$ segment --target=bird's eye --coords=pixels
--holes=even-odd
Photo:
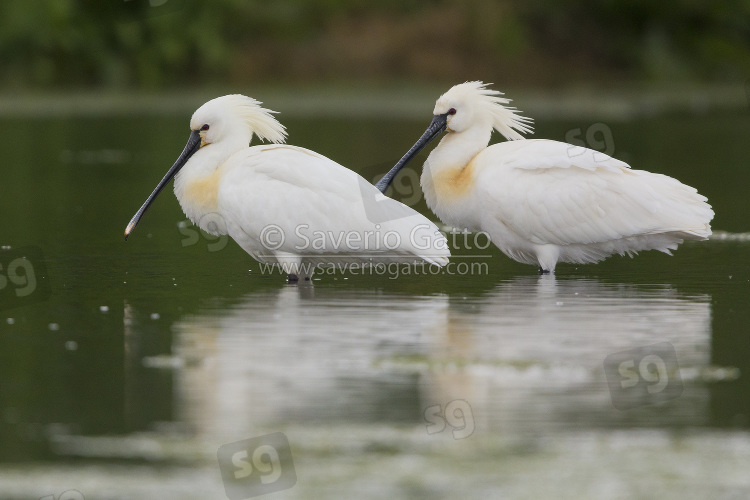
[[[208,124],[204,124],[201,128],[200,130],[202,131],[206,131],[209,130],[209,126]]]
[[[455,108],[451,108],[448,112],[449,115],[454,115],[456,114],[456,110]]]

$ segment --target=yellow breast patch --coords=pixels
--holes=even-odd
[[[185,191],[185,197],[189,203],[197,205],[207,210],[213,210],[217,209],[217,203],[219,184],[222,177],[221,173],[221,169],[217,169],[210,175],[199,179],[188,184]]]
[[[453,198],[464,196],[474,187],[475,181],[475,174],[474,159],[463,167],[445,168],[441,168],[439,172],[433,174],[433,186],[438,197]]]

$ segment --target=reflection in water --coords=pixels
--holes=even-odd
[[[460,399],[470,403],[477,431],[534,432],[550,427],[625,425],[705,424],[708,394],[704,386],[692,383],[685,375],[692,368],[706,367],[709,363],[710,307],[708,296],[686,297],[667,287],[640,287],[587,280],[557,280],[553,277],[508,280],[482,296],[408,296],[369,291],[286,286],[276,294],[262,293],[246,295],[241,304],[186,317],[174,325],[174,352],[185,364],[175,372],[176,417],[190,424],[203,437],[232,440],[248,436],[284,423],[387,422],[423,426],[425,409]],[[665,404],[620,411],[613,407],[603,368],[603,360],[612,353],[666,341],[674,345],[684,381],[684,393]]]
[[[592,280],[556,280],[553,275],[536,278],[522,278],[503,283],[477,301],[451,297],[448,326],[431,346],[430,357],[446,369],[432,369],[424,388],[434,398],[449,401],[456,398],[471,399],[478,423],[506,432],[535,432],[548,427],[591,427],[615,425],[696,425],[705,423],[708,393],[705,387],[692,384],[687,379],[691,372],[708,366],[710,359],[710,300],[708,296],[686,297],[667,287],[644,288],[621,284],[607,284]],[[685,391],[677,398],[663,405],[647,406],[623,412],[615,409],[605,375],[603,362],[609,354],[667,341],[675,348]]]
[[[177,372],[176,388],[179,417],[195,425],[199,431],[211,434],[252,435],[256,425],[293,421],[414,421],[419,413],[415,374],[383,371],[373,365],[378,358],[419,351],[425,333],[445,323],[447,297],[414,298],[344,290],[317,290],[311,287],[290,285],[283,288],[275,296],[267,293],[247,295],[243,303],[230,309],[187,318],[175,325],[174,353],[186,360],[186,368]]]

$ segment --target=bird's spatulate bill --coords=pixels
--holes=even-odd
[[[168,183],[187,162],[190,158],[201,146],[201,138],[198,131],[192,131],[190,136],[184,149],[176,161],[143,204],[131,219],[124,232],[126,241],[130,234],[134,229],[149,207],[158,195]]]
[[[436,137],[446,129],[448,112],[443,114],[434,116],[433,120],[420,138],[398,162],[395,166],[380,179],[376,186],[384,194],[391,183],[402,168],[410,161],[428,144]]]

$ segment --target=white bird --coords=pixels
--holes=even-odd
[[[228,95],[208,101],[193,114],[190,122],[191,134],[182,153],[129,223],[125,231],[126,240],[155,198],[174,176],[175,194],[186,216],[203,230],[214,235],[228,234],[249,254],[257,260],[284,270],[292,282],[303,276],[306,280],[321,266],[335,266],[340,270],[353,270],[361,274],[373,265],[426,263],[441,266],[446,265],[450,254],[445,236],[427,218],[402,204],[382,195],[380,191],[356,173],[313,151],[283,144],[286,137],[285,129],[260,102],[242,95]],[[276,144],[249,147],[253,135]]]
[[[582,264],[597,262],[614,254],[634,256],[638,251],[655,249],[668,254],[686,239],[705,240],[711,234],[710,223],[714,214],[706,199],[694,189],[668,176],[632,169],[626,163],[593,150],[551,140],[525,140],[521,133],[532,133],[531,118],[520,116],[515,108],[504,106],[511,101],[481,82],[467,82],[453,87],[436,101],[433,121],[420,139],[376,186],[384,192],[399,170],[433,139],[447,129],[447,134],[426,159],[421,177],[421,184],[428,207],[446,224],[475,231],[485,231],[500,250],[515,261],[538,265],[541,273],[553,272],[558,262]],[[509,141],[487,147],[494,128]]]

